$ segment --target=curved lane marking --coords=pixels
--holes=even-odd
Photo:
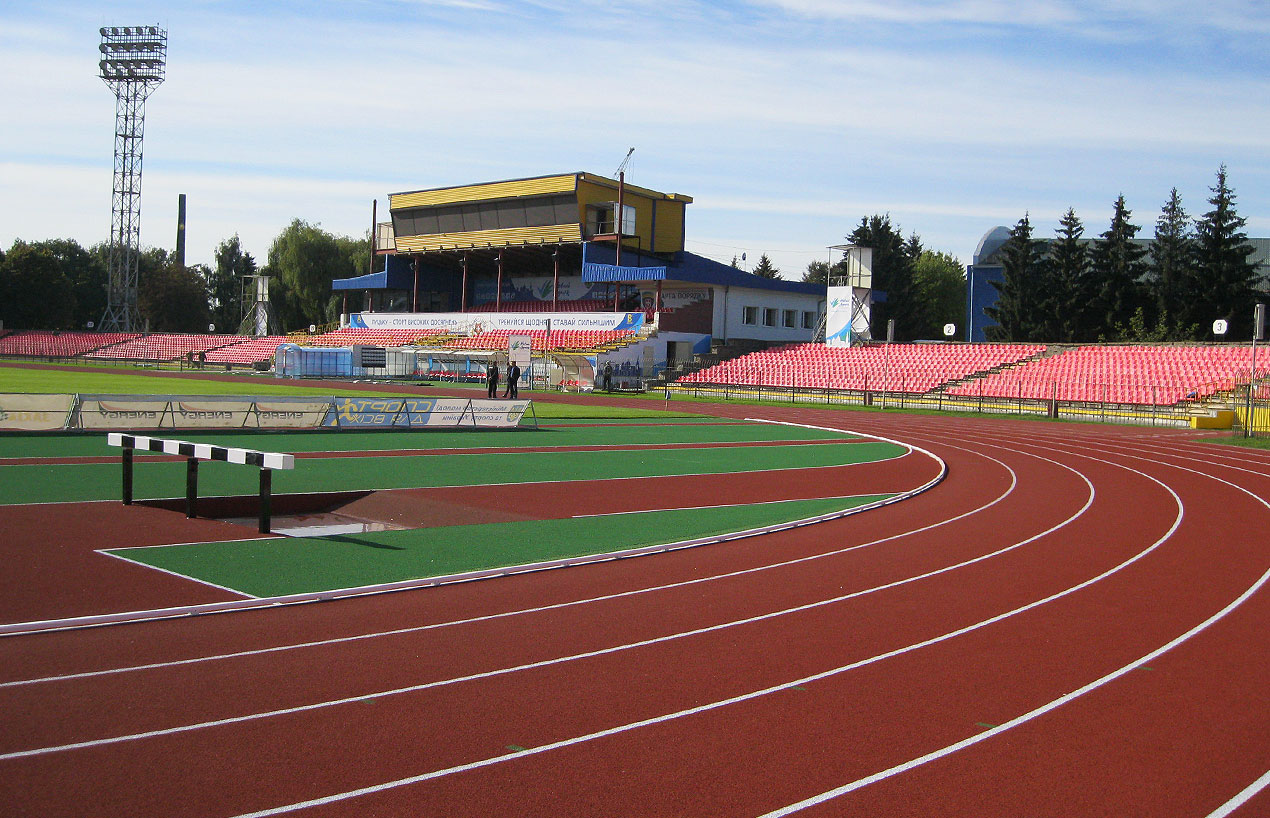
[[[825,802],[858,789],[939,759],[1021,725],[1070,702],[1117,679],[1150,662],[1201,632],[1240,606],[1270,580],[1270,570],[1267,570],[1246,590],[1222,609],[1164,645],[1115,671],[1093,681],[1078,689],[984,732],[901,764],[763,815],[758,818],[779,818]],[[1188,472],[1220,482],[1246,494],[1270,509],[1270,503],[1254,493],[1219,477],[1175,464],[1121,452],[1122,456]],[[1209,817],[1215,818],[1229,814],[1270,783],[1268,772]],[[1044,440],[1029,445],[1053,445],[1054,441]],[[1068,450],[1073,454],[1093,460],[1100,459]]]

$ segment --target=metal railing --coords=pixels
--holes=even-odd
[[[1236,392],[1218,393],[1206,399],[1184,400],[1172,404],[1128,403],[1105,400],[1061,400],[1030,397],[993,394],[955,395],[940,391],[918,393],[899,390],[814,388],[790,386],[672,382],[664,386],[665,399],[670,401],[677,396],[697,399],[748,400],[767,403],[837,406],[867,406],[882,409],[910,409],[999,415],[1038,416],[1070,420],[1168,427],[1191,427],[1193,417],[1207,417],[1219,410],[1234,411],[1237,428],[1241,422]],[[1256,430],[1270,436],[1270,395],[1269,391],[1256,416]],[[1091,394],[1113,394],[1115,390],[1094,388]],[[1167,394],[1161,386],[1158,393]]]

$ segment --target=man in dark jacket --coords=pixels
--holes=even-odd
[[[487,396],[491,399],[497,398],[497,394],[499,381],[499,370],[496,362],[491,360],[487,367]]]

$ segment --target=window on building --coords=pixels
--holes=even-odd
[[[773,327],[777,326],[778,316],[778,310],[775,308],[764,308],[763,325],[766,326]]]
[[[751,306],[744,306],[742,314],[742,323],[746,325],[756,325],[758,322],[758,308]]]
[[[802,329],[815,329],[815,319],[816,313],[809,311],[802,311]]]
[[[784,310],[782,316],[782,321],[785,328],[797,328],[797,311],[791,309],[789,310]]]

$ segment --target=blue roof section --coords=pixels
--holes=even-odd
[[[769,279],[754,275],[714,260],[685,251],[677,254],[675,262],[668,272],[668,277],[696,283],[753,288],[824,296],[826,292],[826,285],[779,279]]]
[[[332,290],[382,290],[386,289],[411,290],[414,286],[413,267],[408,257],[401,257],[394,255],[383,256],[386,262],[384,270],[351,278],[332,280]],[[426,269],[421,264],[421,276]]]
[[[766,279],[699,255],[684,251],[676,253],[669,264],[663,259],[624,248],[622,268],[665,267],[665,280],[722,286],[728,286],[825,296],[827,286],[780,279]],[[587,264],[612,265],[615,256],[612,245],[587,242],[583,246],[584,269]],[[643,280],[636,271],[630,281],[654,280],[658,277],[654,270]]]

